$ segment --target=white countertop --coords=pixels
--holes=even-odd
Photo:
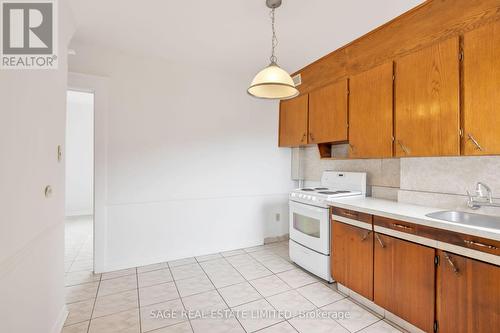
[[[461,233],[500,241],[500,230],[476,226],[471,226],[430,218],[425,214],[446,210],[444,209],[427,207],[368,197],[345,197],[343,198],[335,198],[329,200],[329,204],[336,207],[348,209],[374,215],[422,225]]]

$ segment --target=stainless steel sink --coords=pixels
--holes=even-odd
[[[464,212],[456,211],[439,211],[432,213],[426,214],[426,216],[432,218],[466,225],[496,229],[500,229],[500,217],[484,215]]]

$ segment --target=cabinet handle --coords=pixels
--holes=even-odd
[[[309,135],[311,140],[314,141],[315,140],[313,135],[311,132]]]
[[[483,151],[483,148],[482,147],[474,137],[469,133],[468,136],[468,140],[472,141],[474,145],[475,145],[477,150]]]
[[[397,142],[400,146],[404,153],[407,155],[411,152],[409,150],[399,139]]]
[[[469,240],[464,240],[464,243],[468,244],[466,245],[471,245],[481,247],[485,247],[492,250],[497,250],[498,248],[492,245],[482,243]]]
[[[300,141],[300,142],[304,142],[304,141],[306,138],[307,137],[305,133],[304,133]]]
[[[413,228],[402,224],[394,223],[392,224],[393,226],[394,227],[406,230],[413,230]]]
[[[445,258],[452,268],[453,272],[458,275],[459,274],[459,270],[458,269],[446,252],[444,252],[444,256]]]
[[[363,236],[361,239],[361,241],[365,241],[369,235],[370,235],[371,231],[367,231]]]
[[[376,232],[375,235],[375,236],[377,240],[382,248],[385,248],[385,246],[380,237]]]

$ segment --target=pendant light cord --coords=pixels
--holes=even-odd
[[[275,22],[275,8],[272,8],[270,14],[272,26],[272,53],[270,58],[271,64],[277,64],[277,58],[275,54],[275,50],[278,44],[278,40],[276,35]]]

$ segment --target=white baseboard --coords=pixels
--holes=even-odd
[[[65,322],[69,313],[68,309],[67,309],[66,305],[64,305],[51,331],[51,333],[61,333],[62,330]]]

